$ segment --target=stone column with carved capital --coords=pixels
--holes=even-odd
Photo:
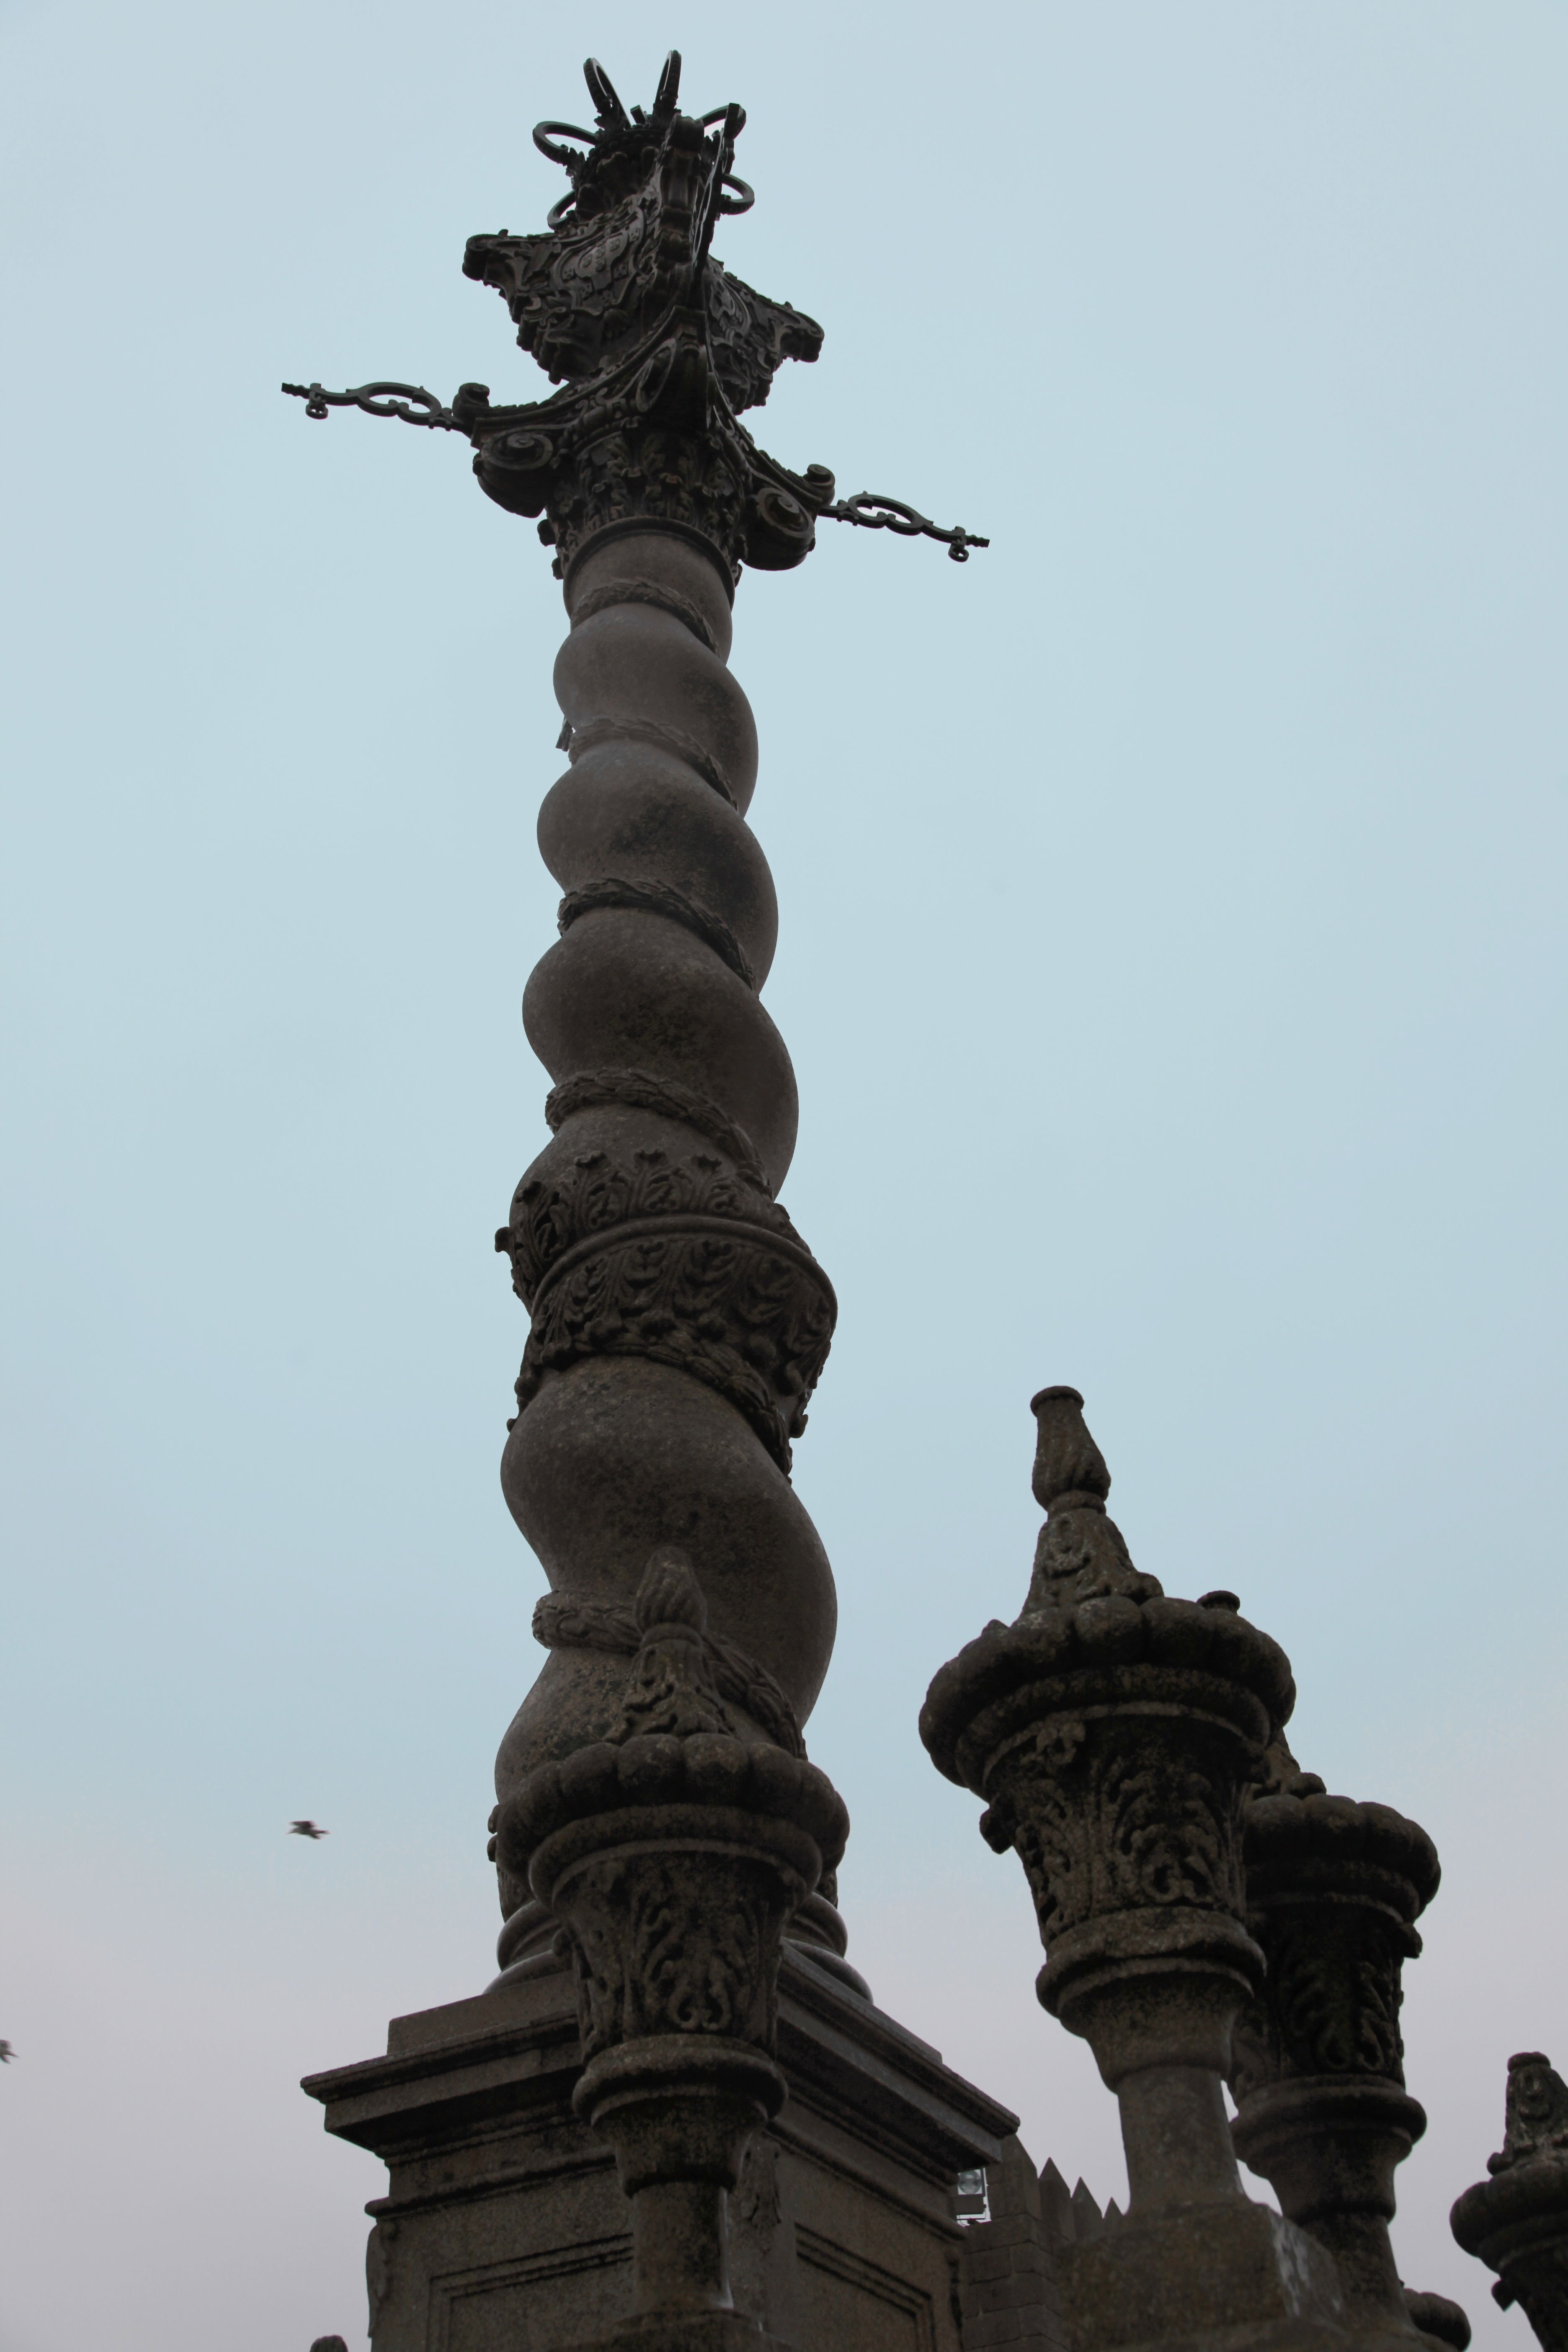
[[[570,621],[553,671],[567,767],[542,801],[538,845],[561,890],[557,938],[527,982],[524,1026],[549,1078],[546,1143],[521,1178],[497,1238],[530,1319],[501,1469],[506,1501],[549,1580],[533,1626],[549,1656],[500,1745],[490,1826],[503,1919],[498,1977],[468,2021],[493,2042],[514,2016],[547,2041],[566,2008],[565,1959],[576,1967],[584,2059],[576,2111],[612,2147],[634,2214],[637,2321],[647,2352],[743,2336],[726,2286],[724,2204],[749,2138],[784,2096],[772,2026],[781,1941],[792,1944],[794,2064],[810,2070],[827,2043],[874,2168],[898,2262],[945,2265],[945,2174],[995,2143],[994,2102],[981,2140],[937,2102],[904,2144],[904,2078],[921,2044],[854,2075],[859,2042],[883,2031],[846,1955],[833,1876],[847,1829],[842,1806],[805,1756],[803,1733],[834,1648],[836,1592],[823,1545],[791,1483],[792,1455],[833,1335],[834,1293],[778,1198],[794,1153],[798,1104],[787,1050],[762,1000],[778,934],[773,883],[747,817],[759,771],[755,721],[729,663],[734,592],[743,571],[801,564],[824,518],[940,541],[958,562],[984,541],[868,493],[838,502],[826,467],[790,472],[745,429],[784,361],[816,358],[822,329],[728,271],[712,251],[716,227],[753,202],[733,168],[743,109],[681,110],[679,56],[670,53],[650,107],[625,107],[598,63],[585,65],[594,127],[542,122],[533,138],[570,183],[539,233],[470,237],[463,270],[501,296],[519,341],[556,387],[540,401],[503,405],[469,383],[446,405],[417,385],[284,385],[319,422],[342,406],[468,438],[479,488],[502,509],[537,521]],[[530,2199],[581,2162],[577,2137],[527,2163]],[[443,2097],[440,2122],[411,2129],[423,2166],[468,2126]],[[419,2231],[428,2294],[454,2269],[436,2230]],[[765,2291],[790,2308],[795,2264],[781,2260]],[[820,2185],[829,2159],[808,2151],[794,2170]],[[382,2109],[332,2128],[390,2130]],[[395,2326],[418,2326],[406,2292]],[[382,2257],[398,2221],[377,2223]]]
[[[1568,2087],[1542,2052],[1518,2053],[1509,2060],[1504,2147],[1488,2159],[1489,2179],[1464,2191],[1451,2210],[1451,2228],[1458,2244],[1498,2274],[1492,2295],[1504,2310],[1518,2303],[1545,2352],[1568,2352]]]
[[[1422,1949],[1415,1921],[1437,1890],[1439,1873],[1436,1851],[1423,1829],[1389,1808],[1328,1795],[1318,1777],[1299,1772],[1281,1740],[1269,1757],[1262,1790],[1247,1809],[1247,1927],[1267,1956],[1267,1981],[1236,2026],[1229,2078],[1238,2109],[1232,2137],[1244,2162],[1273,2186],[1283,2211],[1333,2254],[1346,2300],[1346,2325],[1360,2336],[1415,2337],[1419,2330],[1398,2274],[1387,2229],[1394,2212],[1394,2171],[1426,2128],[1426,2112],[1405,2091],[1399,2021],[1403,1964]],[[1457,2308],[1418,2297],[1422,2331],[1468,2342],[1468,2324]]]
[[[533,1626],[551,1656],[500,1745],[495,1780],[502,1802],[536,1765],[603,1738],[636,1637],[630,1602],[650,1549],[674,1541],[699,1554],[727,1696],[761,1735],[796,1750],[834,1646],[837,1599],[824,1547],[790,1483],[792,1450],[827,1352],[837,1309],[831,1286],[777,1200],[795,1144],[796,1096],[788,1052],[760,1001],[778,931],[773,878],[746,819],[759,765],[753,715],[729,667],[733,594],[742,570],[787,571],[811,552],[819,519],[937,541],[960,563],[985,539],[869,492],[839,501],[827,467],[791,471],[760,448],[740,419],[764,401],[781,363],[817,358],[823,329],[729,272],[711,249],[720,221],[750,211],[754,193],[732,170],[746,110],[733,102],[693,117],[680,108],[681,57],[670,51],[650,108],[626,107],[596,59],[584,67],[595,123],[540,122],[533,143],[569,180],[541,232],[470,236],[463,272],[502,296],[518,340],[559,389],[540,402],[496,404],[486,383],[464,383],[447,406],[424,387],[377,381],[342,392],[285,383],[318,422],[342,406],[468,438],[479,488],[507,512],[537,520],[572,626],[554,669],[569,769],[545,798],[538,830],[542,857],[562,887],[558,942],[533,971],[523,1004],[527,1034],[552,1080],[544,1112],[553,1137],[525,1173],[496,1239],[531,1319],[502,1469],[506,1500],[552,1585]],[[502,1865],[501,1979],[547,1963],[552,1923]],[[830,1884],[805,1905],[791,1931],[826,1969],[859,1991]]]
[[[772,876],[746,817],[759,772],[756,724],[729,665],[732,598],[743,565],[782,570],[803,561],[834,484],[823,467],[793,476],[759,450],[739,421],[785,358],[815,359],[822,330],[731,276],[710,254],[715,224],[752,200],[731,170],[741,108],[695,121],[679,110],[679,59],[672,57],[650,112],[625,110],[598,66],[587,68],[596,127],[542,126],[539,142],[572,181],[543,235],[473,237],[464,268],[504,297],[522,343],[564,388],[528,410],[496,407],[478,386],[462,408],[481,488],[507,509],[542,519],[572,625],[553,672],[568,766],[541,807],[538,845],[562,891],[558,940],[533,971],[523,1001],[526,1033],[552,1082],[545,1108],[552,1137],[524,1174],[498,1239],[531,1319],[501,1475],[506,1499],[551,1582],[533,1625],[551,1655],[502,1741],[495,1774],[500,1804],[539,1768],[605,1739],[637,1637],[632,1601],[650,1552],[678,1543],[698,1562],[724,1703],[752,1736],[795,1754],[833,1649],[837,1600],[824,1546],[791,1484],[792,1454],[833,1334],[835,1295],[777,1197],[795,1145],[797,1096],[787,1048],[761,1002],[779,926]],[[555,1926],[500,1853],[503,1976],[546,1964]],[[792,1932],[853,1982],[830,1883],[805,1904]]]
[[[1038,1430],[1033,1491],[1047,1511],[1026,1606],[1013,1625],[994,1622],[935,1676],[921,1718],[921,1736],[939,1769],[987,1801],[981,1830],[996,1851],[1016,1851],[1028,1880],[1047,1958],[1037,1983],[1043,2006],[1091,2044],[1103,2078],[1119,2097],[1131,2194],[1126,2222],[1070,2259],[1065,2294],[1077,2344],[1095,2347],[1243,2326],[1295,2330],[1291,2341],[1327,2340],[1342,2307],[1331,2262],[1300,2231],[1243,2197],[1222,2094],[1234,2018],[1261,1985],[1264,1958],[1245,1923],[1241,1814],[1252,1779],[1294,1702],[1289,1662],[1275,1643],[1240,1617],[1232,1594],[1177,1601],[1135,1567],[1105,1504],[1110,1479],[1073,1389],[1051,1388],[1033,1400]]]
[[[735,2316],[726,2259],[726,2206],[752,2135],[780,2110],[786,2086],[773,2056],[779,1966],[785,1924],[841,1856],[848,1823],[841,1800],[817,1768],[754,1736],[742,1712],[724,1700],[700,1585],[684,1553],[666,1547],[650,1560],[635,1604],[640,1643],[608,1737],[534,1769],[499,1809],[500,1857],[562,1926],[575,1973],[584,2069],[573,2097],[575,2109],[612,2147],[633,2211],[635,2315],[628,2333],[640,2341],[660,2330],[686,2351],[759,2341]]]

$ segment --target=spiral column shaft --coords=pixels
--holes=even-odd
[[[563,889],[562,935],[532,971],[524,998],[525,1030],[554,1084],[546,1112],[555,1133],[521,1181],[501,1235],[532,1318],[501,1475],[507,1502],[552,1588],[535,1622],[552,1654],[501,1742],[495,1776],[500,1801],[535,1767],[603,1738],[624,1689],[634,1593],[653,1549],[675,1542],[696,1562],[714,1636],[734,1654],[728,1702],[756,1737],[797,1741],[828,1665],[837,1620],[833,1578],[820,1538],[788,1480],[790,1449],[832,1333],[833,1293],[774,1198],[793,1155],[798,1107],[789,1054],[757,994],[773,957],[777,919],[772,876],[745,817],[758,767],[753,714],[726,664],[731,631],[729,582],[694,533],[642,527],[601,535],[570,569],[563,590],[572,627],[554,665],[572,763],[542,804],[540,851]],[[526,1919],[527,1893],[502,1873],[504,1962],[545,1930]]]

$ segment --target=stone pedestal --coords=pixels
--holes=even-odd
[[[367,2265],[374,2352],[557,2352],[619,2331],[632,2313],[632,2218],[610,2148],[574,2115],[572,2095],[582,2072],[574,1981],[564,1964],[478,1997],[393,2021],[385,2056],[309,2078],[304,2087],[325,2106],[327,2129],[380,2155],[391,2168],[389,2194],[374,2201]],[[958,2294],[963,2234],[953,2216],[956,2173],[996,2162],[1016,2119],[943,2065],[938,2053],[797,1951],[786,1949],[780,1981],[777,2056],[791,2095],[780,2116],[753,2141],[728,2215],[734,2315],[680,2324],[729,2329],[722,2343],[764,2352],[758,2331],[810,2352],[960,2352]]]

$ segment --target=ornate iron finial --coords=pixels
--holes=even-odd
[[[746,112],[732,102],[694,118],[679,111],[680,56],[669,52],[651,110],[625,106],[596,58],[584,67],[595,127],[550,121],[534,127],[534,146],[570,180],[542,233],[514,236],[505,230],[468,239],[463,271],[502,294],[520,341],[561,390],[541,403],[491,406],[487,385],[466,383],[447,407],[423,387],[380,381],[343,392],[285,383],[318,422],[335,405],[468,436],[480,488],[508,510],[535,519],[563,578],[584,546],[608,530],[650,523],[687,531],[712,551],[731,579],[741,562],[763,570],[792,569],[811,551],[819,518],[938,541],[957,562],[989,541],[960,527],[942,529],[901,500],[864,492],[837,502],[832,471],[816,463],[796,475],[761,450],[738,419],[763,401],[784,360],[816,361],[824,335],[816,321],[733,278],[710,251],[719,218],[749,211],[755,194],[731,169]]]

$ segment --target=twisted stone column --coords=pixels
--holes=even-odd
[[[531,1320],[501,1475],[509,1506],[551,1580],[534,1628],[552,1654],[500,1744],[495,1786],[502,1801],[535,1767],[605,1737],[637,1641],[631,1603],[651,1552],[678,1542],[696,1563],[730,1706],[745,1727],[795,1752],[833,1649],[837,1601],[825,1549],[789,1481],[791,1449],[827,1350],[836,1309],[831,1287],[774,1198],[795,1148],[797,1096],[787,1050],[758,996],[773,955],[777,919],[772,876],[744,818],[758,772],[755,722],[729,668],[731,584],[711,544],[695,531],[637,522],[601,530],[565,572],[564,596],[573,626],[554,666],[570,764],[540,812],[540,851],[562,887],[561,938],[534,970],[523,1002],[526,1033],[554,1083],[545,1110],[554,1135],[521,1181],[499,1239]],[[552,1923],[501,1862],[502,1967],[514,1969],[548,1949]],[[802,1928],[830,1964],[843,1930],[819,1898]]]

